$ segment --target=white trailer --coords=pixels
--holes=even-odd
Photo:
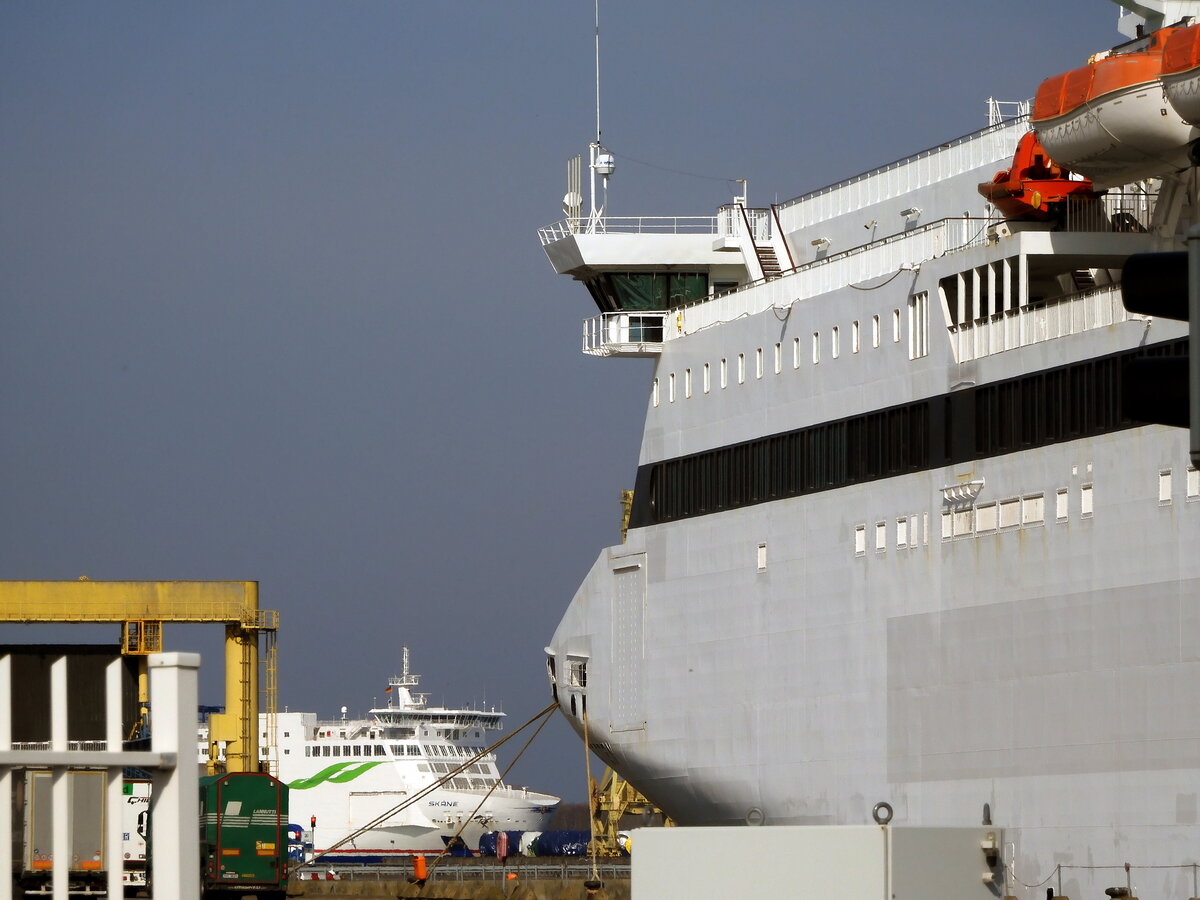
[[[105,893],[107,858],[105,847],[105,796],[106,774],[103,770],[71,770],[66,773],[70,829],[68,833],[69,880],[72,893],[81,892]],[[17,799],[20,805],[23,824],[19,871],[15,873],[18,883],[27,895],[49,894],[54,857],[53,849],[55,829],[52,797],[54,776],[49,770],[26,770]]]
[[[123,827],[122,832],[122,881],[128,891],[146,886],[147,881],[147,841],[149,834],[149,818],[151,787],[152,783],[148,780],[131,780],[125,780],[123,787],[124,801],[122,808]]]

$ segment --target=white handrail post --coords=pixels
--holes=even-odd
[[[4,765],[0,770],[0,832],[0,900],[11,900],[13,884],[10,875],[13,871],[12,840],[7,838],[13,833],[12,803],[8,800],[12,797],[12,769]],[[11,686],[11,657],[6,654],[0,657],[0,752],[10,751],[12,735]]]
[[[123,767],[112,766],[107,771],[106,806],[107,818],[105,859],[107,874],[107,897],[117,898],[123,896],[123,871],[124,865],[123,842],[124,823],[123,808]],[[109,662],[106,668],[106,740],[105,749],[111,752],[121,752],[123,741],[123,716],[121,684],[122,658],[118,657]]]
[[[52,818],[54,825],[52,840],[52,895],[55,900],[69,900],[69,865],[71,849],[70,808],[69,799],[70,781],[67,767],[55,766],[52,770]],[[66,656],[60,656],[51,663],[50,675],[51,687],[51,751],[64,752],[69,749],[68,728],[68,662]]]
[[[195,761],[195,721],[198,699],[199,653],[175,653],[151,654],[148,658],[151,686],[151,739],[153,752],[174,755],[176,766],[155,771],[152,795],[151,826],[153,843],[152,888],[154,896],[193,900],[199,900],[199,830],[198,766]]]

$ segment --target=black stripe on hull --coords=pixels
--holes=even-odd
[[[630,528],[644,527],[1027,450],[1145,425],[1122,414],[1122,371],[1128,359],[1186,356],[1189,344],[1185,338],[1062,366],[895,406],[638,467]]]

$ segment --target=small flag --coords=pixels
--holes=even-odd
[[[391,693],[393,689],[390,685],[389,687],[385,689],[385,693]]]

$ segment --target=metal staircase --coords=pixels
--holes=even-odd
[[[776,277],[781,274],[781,267],[778,260],[776,252],[772,246],[755,243],[754,248],[763,274],[763,278],[768,279]]]

